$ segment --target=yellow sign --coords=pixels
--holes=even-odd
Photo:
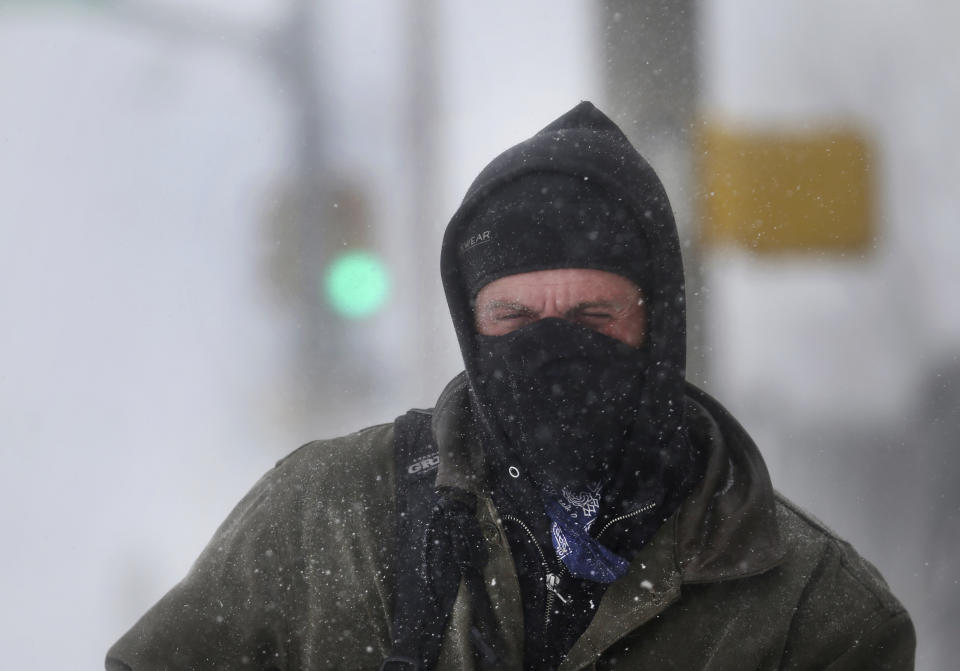
[[[870,155],[866,142],[855,133],[838,131],[809,134],[779,134],[735,131],[708,127],[701,139],[698,165],[701,193],[700,215],[702,238],[707,246],[734,243],[758,252],[786,252],[823,251],[856,253],[868,250],[872,246],[874,235]]]

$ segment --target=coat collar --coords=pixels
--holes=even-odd
[[[657,533],[651,544],[656,544],[658,561],[668,561],[675,566],[678,582],[690,583],[711,582],[744,577],[765,572],[783,561],[785,550],[776,521],[774,492],[762,457],[749,435],[719,402],[691,384],[687,384],[688,420],[691,439],[708,452],[708,464],[703,480]],[[433,429],[440,455],[437,486],[459,488],[482,496],[483,453],[480,442],[481,433],[473,417],[466,378],[462,372],[448,384],[439,399],[433,415]],[[634,565],[621,582],[630,583]],[[636,564],[648,553],[644,552],[632,564]]]
[[[472,411],[466,374],[462,371],[445,388],[439,398],[433,413],[432,427],[440,458],[436,483],[437,487],[450,487],[463,489],[476,495],[481,494],[483,488],[480,477],[484,472],[482,447],[480,441],[481,431]]]
[[[692,407],[687,417],[691,439],[704,446],[709,456],[703,481],[683,503],[676,514],[676,558],[685,582],[710,582],[745,577],[765,572],[782,562],[786,553],[777,522],[774,492],[765,463],[754,442],[742,427],[720,403],[688,382],[685,396]]]

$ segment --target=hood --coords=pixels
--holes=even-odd
[[[645,278],[641,285],[647,311],[647,336],[655,375],[665,382],[660,397],[664,403],[682,407],[686,343],[683,268],[676,226],[666,193],[657,175],[612,121],[589,102],[582,102],[533,136],[502,153],[487,165],[470,186],[463,201],[446,228],[441,253],[441,274],[446,297],[471,387],[477,379],[472,360],[476,345],[473,317],[473,296],[464,275],[462,249],[482,242],[488,254],[509,241],[483,239],[483,230],[474,230],[473,226],[481,217],[492,194],[534,174],[563,175],[589,181],[626,207],[643,241],[645,253],[631,260],[632,268],[626,272],[614,269],[586,255],[576,266],[619,272],[631,278]],[[543,270],[562,266],[540,263],[524,267],[523,271]]]
[[[467,383],[479,424],[493,444],[505,440],[496,418],[487,416],[479,392],[479,372],[475,361],[478,345],[473,316],[473,302],[479,276],[485,283],[507,274],[563,267],[583,267],[616,272],[640,285],[646,311],[645,355],[647,363],[644,403],[659,449],[671,460],[693,462],[686,431],[684,392],[685,356],[685,311],[683,269],[675,221],[665,190],[654,171],[611,120],[588,102],[582,102],[539,132],[496,157],[477,177],[445,230],[441,258],[441,274],[448,305],[464,360]],[[548,224],[531,224],[513,236],[536,236],[520,240],[499,237],[485,229],[491,210],[504,201],[503,194],[526,194],[525,185],[541,181],[589,182],[591,196],[602,193],[602,199],[614,204],[618,215],[613,226],[604,229],[599,240],[578,237],[574,245],[568,238],[551,237]],[[601,518],[618,514],[640,504],[641,488],[637,473],[653,473],[637,451],[636,463],[622,462],[604,496],[608,506],[601,510]],[[691,484],[685,474],[662,486],[671,491],[659,495],[664,507],[675,506]],[[562,262],[553,261],[550,253],[533,253],[526,257],[516,249],[541,249],[541,244],[564,251]],[[479,268],[469,260],[478,251],[491,262]],[[508,268],[497,267],[501,255],[514,260]],[[695,473],[697,467],[685,467],[684,473]],[[671,511],[663,509],[661,519]]]

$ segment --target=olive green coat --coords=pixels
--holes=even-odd
[[[627,575],[607,589],[593,621],[569,653],[561,669],[805,670],[912,669],[915,641],[911,621],[875,569],[826,528],[773,492],[763,462],[749,437],[718,403],[690,386],[691,434],[710,448],[709,470],[701,488],[669,519],[633,562]],[[157,603],[107,654],[107,669],[145,671],[203,669],[378,669],[390,646],[391,596],[394,582],[395,516],[392,425],[379,425],[340,438],[307,444],[280,462],[255,485],[218,530],[185,579]],[[512,558],[493,503],[481,494],[477,517],[490,549],[485,575],[505,645],[505,669],[521,668],[523,637],[522,611]],[[475,491],[480,458],[461,377],[444,392],[434,413],[434,432],[440,451],[438,482]],[[441,669],[475,669],[468,637],[471,608],[465,590],[460,590],[439,663]]]

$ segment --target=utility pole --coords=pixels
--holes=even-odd
[[[413,362],[421,388],[414,391],[416,396],[422,398],[434,393],[437,384],[442,384],[436,353],[440,349],[441,315],[446,315],[444,297],[439,285],[437,249],[425,246],[423,242],[438,239],[442,224],[438,207],[441,188],[438,169],[439,103],[437,75],[437,2],[433,0],[407,0],[407,34],[409,71],[408,102],[411,168],[408,189],[410,203],[405,265],[413,265],[410,282],[416,302],[413,312],[417,317],[414,323],[407,324],[411,342],[416,344],[419,354]]]
[[[696,32],[699,3],[695,0],[604,0],[602,17],[605,93],[607,106],[614,119],[654,168],[665,184],[677,221],[685,265],[687,322],[687,378],[702,385],[707,375],[703,274],[697,237],[695,204],[697,193],[693,147],[699,107],[698,41]]]

